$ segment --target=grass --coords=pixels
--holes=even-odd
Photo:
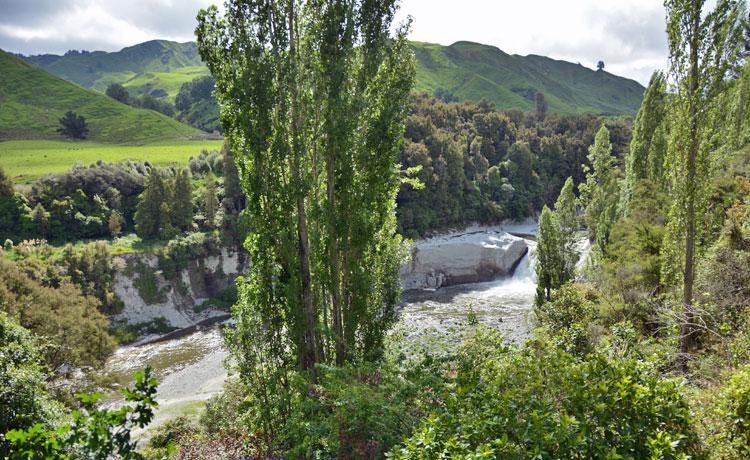
[[[223,140],[180,140],[149,143],[142,145],[114,145],[85,141],[18,140],[0,142],[0,165],[17,184],[27,184],[46,174],[65,172],[77,163],[88,165],[101,160],[105,162],[119,162],[127,160],[148,161],[155,165],[186,164],[191,156],[197,156],[202,149],[213,150],[221,150]]]
[[[487,100],[495,103],[498,109],[520,108],[529,111],[535,110],[535,96],[538,91],[545,95],[550,111],[567,114],[582,114],[589,113],[606,116],[623,115],[635,115],[640,106],[644,89],[638,82],[603,72],[598,72],[581,65],[534,55],[526,56],[510,55],[494,47],[470,42],[458,42],[448,46],[413,41],[411,45],[417,59],[417,73],[416,90],[433,95],[438,88],[451,93],[460,100]]]
[[[205,136],[201,131],[151,110],[134,108],[116,101],[104,95],[83,88],[30,65],[0,49],[0,135],[0,139],[61,139],[56,132],[60,119],[69,109],[86,118],[89,126],[89,139],[103,143],[142,143],[175,139],[184,139]]]
[[[191,66],[179,68],[168,72],[148,72],[134,76],[133,78],[125,80],[123,84],[132,94],[140,94],[147,93],[155,89],[160,89],[166,91],[168,100],[173,102],[179,91],[182,84],[189,82],[196,78],[209,75],[208,69],[204,66]]]

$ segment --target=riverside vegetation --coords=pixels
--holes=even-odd
[[[127,458],[531,458],[740,459],[750,455],[750,300],[748,262],[750,247],[750,67],[741,54],[750,44],[743,2],[720,0],[709,10],[702,0],[665,1],[670,53],[669,73],[654,73],[634,123],[547,113],[541,97],[538,112],[496,111],[489,103],[454,103],[410,94],[415,78],[414,56],[406,41],[408,24],[393,28],[395,1],[352,2],[230,2],[222,15],[215,6],[199,13],[198,48],[214,79],[227,146],[220,153],[200,155],[185,168],[160,169],[147,164],[97,165],[42,179],[26,195],[15,191],[7,176],[0,177],[0,209],[18,225],[3,228],[4,236],[98,238],[133,230],[145,240],[161,241],[165,271],[193,254],[191,239],[207,238],[245,247],[253,260],[231,312],[237,325],[226,335],[239,375],[196,416],[175,418],[158,429],[148,445],[137,451],[129,431],[152,420],[154,384],[147,370],[125,394],[135,404],[115,412],[99,410],[88,395],[75,403],[45,389],[46,371],[63,363],[97,366],[113,346],[103,313],[119,308],[111,293],[106,242],[58,248],[37,242],[5,243],[0,274],[0,334],[6,359],[0,367],[1,401],[13,410],[2,417],[0,451],[14,458],[105,458],[111,454]],[[470,319],[460,330],[456,348],[424,349],[388,333],[396,317],[402,239],[474,221],[493,222],[540,212],[537,259],[536,331],[526,343],[508,347],[501,334]],[[577,273],[574,239],[583,228],[593,248],[584,273]]]

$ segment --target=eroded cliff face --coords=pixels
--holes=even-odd
[[[512,274],[513,269],[529,249],[524,239],[499,230],[484,229],[447,234],[415,242],[411,250],[411,261],[402,266],[400,274],[404,290],[436,288],[443,286],[488,281],[501,276]]]
[[[206,302],[219,296],[234,283],[237,277],[245,273],[248,263],[246,254],[224,248],[209,255],[185,262],[185,267],[167,278],[160,268],[158,256],[151,254],[130,254],[115,257],[116,274],[114,290],[126,306],[123,310],[110,318],[114,325],[141,325],[160,321],[167,329],[190,327],[210,318],[227,315],[228,306],[216,307]],[[455,232],[415,242],[411,249],[412,259],[401,267],[400,276],[404,290],[423,289],[436,289],[444,286],[487,281],[510,274],[529,249],[527,241],[496,227],[473,227],[461,232]]]
[[[227,314],[227,310],[213,307],[203,308],[204,304],[210,299],[220,295],[245,271],[246,257],[241,253],[223,248],[216,254],[186,262],[187,266],[168,280],[159,268],[159,258],[152,254],[130,254],[115,257],[116,274],[114,290],[125,305],[122,311],[110,318],[113,324],[134,325],[164,319],[170,328],[184,328],[209,318]]]

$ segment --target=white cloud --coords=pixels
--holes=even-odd
[[[661,0],[629,0],[624,2],[615,0],[529,0],[523,1],[501,0],[402,0],[398,19],[403,20],[408,14],[414,18],[412,39],[448,45],[457,41],[466,40],[492,45],[512,54],[537,54],[579,63],[593,68],[598,60],[604,60],[609,71],[647,82],[652,71],[665,66],[667,54],[663,4]]]

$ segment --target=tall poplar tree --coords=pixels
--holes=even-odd
[[[414,63],[403,26],[393,35],[391,26],[396,9],[394,0],[227,1],[224,18],[214,6],[200,12],[197,33],[200,53],[217,82],[215,93],[220,106],[222,122],[239,166],[251,229],[246,245],[253,263],[234,314],[238,322],[235,344],[242,372],[255,382],[271,382],[259,374],[292,362],[300,369],[312,369],[319,362],[337,363],[378,357],[385,332],[394,320],[399,295],[398,274],[401,246],[395,231],[395,197],[400,182],[395,158],[402,139],[409,95],[414,79]]]
[[[537,284],[536,304],[540,305],[550,300],[552,290],[557,288],[563,283],[561,275],[564,271],[564,262],[562,258],[560,230],[558,223],[553,212],[546,206],[544,206],[540,216],[539,225],[539,232],[536,251],[537,260],[536,264]]]
[[[603,124],[595,137],[594,143],[589,149],[588,159],[590,165],[583,165],[586,173],[586,181],[579,186],[580,194],[579,200],[584,209],[584,217],[588,228],[589,238],[597,243],[597,247],[603,250],[606,246],[609,236],[609,232],[617,217],[617,204],[619,200],[619,191],[617,181],[616,159],[612,154],[612,146],[610,138],[610,132]]]
[[[145,180],[144,190],[139,197],[134,217],[136,232],[138,236],[144,239],[149,239],[158,237],[162,228],[165,224],[164,220],[168,220],[170,216],[162,214],[162,204],[169,191],[167,185],[161,172],[155,168],[152,168]]]
[[[621,205],[621,210],[626,211],[637,182],[644,179],[650,179],[661,185],[665,185],[664,162],[667,148],[666,127],[667,103],[666,80],[662,72],[658,71],[652,75],[642,103],[634,122],[632,137],[626,158],[625,173],[626,177]]]
[[[678,268],[682,273],[682,299],[683,321],[680,337],[680,351],[683,358],[692,346],[693,298],[696,244],[699,238],[698,221],[702,219],[706,210],[707,188],[711,175],[711,152],[715,147],[712,139],[715,129],[711,121],[718,96],[725,87],[727,72],[740,50],[742,31],[741,24],[743,2],[736,0],[718,0],[712,11],[704,11],[705,0],[666,0],[668,41],[670,50],[670,77],[673,93],[669,111],[671,118],[667,163],[673,202],[669,213],[666,240],[662,246],[664,254],[662,274],[669,280],[677,278]]]
[[[576,240],[576,233],[579,229],[579,225],[576,210],[576,198],[573,190],[574,184],[571,176],[565,182],[556,201],[554,213],[558,224],[560,244],[560,249],[562,253],[562,262],[561,283],[564,283],[574,278],[575,274],[575,266],[578,260],[578,254],[575,248]]]
[[[193,220],[192,184],[190,174],[187,168],[182,168],[175,176],[173,195],[173,201],[171,204],[172,225],[179,231],[185,231],[190,230]]]

